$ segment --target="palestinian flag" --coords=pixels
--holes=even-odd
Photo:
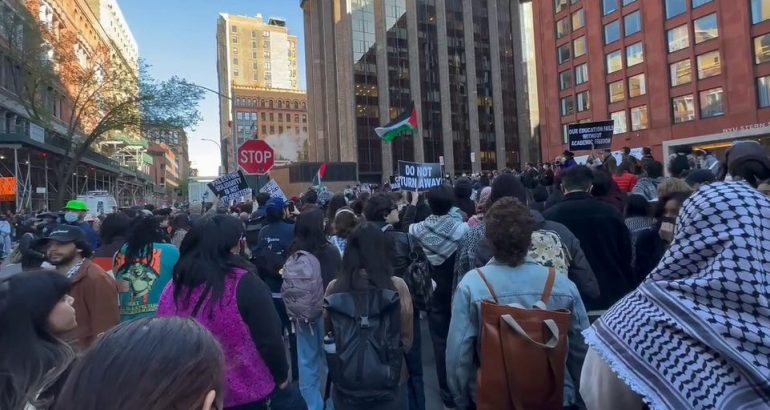
[[[327,168],[327,164],[323,163],[318,170],[316,175],[313,180],[312,185],[315,186],[321,186],[322,180],[326,173]]]
[[[375,128],[375,131],[381,140],[388,142],[391,142],[402,134],[411,133],[418,128],[418,123],[416,110],[413,101],[407,109],[400,116],[384,126]]]

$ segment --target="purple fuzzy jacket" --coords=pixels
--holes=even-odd
[[[204,303],[195,317],[196,320],[213,333],[222,346],[226,362],[226,384],[224,396],[224,407],[237,406],[250,403],[260,402],[268,398],[275,388],[275,383],[269,369],[255,346],[247,325],[240,315],[236,298],[236,292],[240,279],[248,272],[236,268],[232,273],[226,276],[224,292],[221,301],[213,304]],[[187,300],[176,304],[173,297],[174,285],[171,281],[162,294],[156,316],[173,316],[190,317],[204,289],[204,285],[195,288]]]

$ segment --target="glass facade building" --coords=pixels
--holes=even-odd
[[[508,0],[302,0],[305,22],[308,91],[310,152],[313,161],[353,161],[358,163],[361,181],[380,182],[398,172],[397,161],[444,162],[447,174],[475,173],[520,166],[520,161],[528,161],[531,153],[520,153],[520,140],[531,135],[521,135],[518,125],[516,75],[517,49],[513,14],[518,6]],[[373,130],[401,115],[413,101],[417,110],[420,125],[416,132],[399,136],[393,143],[382,143]]]

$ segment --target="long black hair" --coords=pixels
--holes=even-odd
[[[121,266],[117,269],[116,274],[133,265],[138,263],[142,263],[148,266],[153,266],[153,244],[163,240],[158,222],[153,216],[139,216],[132,221],[132,226],[128,236],[125,248],[125,257]]]
[[[124,212],[116,212],[106,216],[100,227],[99,232],[102,244],[107,244],[112,242],[117,237],[125,237],[131,229],[131,220]]]
[[[348,238],[347,246],[343,258],[342,268],[339,272],[337,278],[337,290],[343,292],[352,290],[355,279],[361,276],[361,270],[366,271],[366,276],[370,284],[379,289],[395,289],[392,280],[392,268],[385,233],[373,223],[367,222],[356,227]]]
[[[215,389],[220,405],[223,390],[225,366],[222,349],[212,334],[193,319],[173,317],[159,318],[144,318],[124,323],[108,331],[85,355],[74,367],[59,397],[55,410],[131,410],[140,408],[146,410],[187,409],[201,408],[206,394]]]
[[[173,274],[174,292],[174,301],[178,304],[181,299],[187,299],[195,287],[203,285],[207,286],[200,298],[204,300],[209,292],[213,295],[210,300],[215,302],[220,300],[224,291],[225,278],[235,266],[249,270],[248,266],[244,266],[241,259],[232,254],[231,250],[238,244],[244,232],[243,223],[237,218],[227,215],[218,214],[205,217],[195,223],[188,232],[180,246],[180,258],[175,266]]]
[[[52,271],[39,270],[17,274],[0,282],[0,362],[0,408],[11,410],[23,409],[28,402],[39,408],[46,408],[50,400],[45,393],[38,397],[39,392],[46,390],[60,379],[74,359],[74,353],[70,347],[59,339],[49,330],[48,318],[52,310],[70,290],[70,281],[60,274]]]
[[[312,205],[307,205],[297,218],[295,225],[294,241],[291,247],[291,253],[301,250],[316,255],[320,250],[324,244],[328,243],[324,229],[324,214],[322,210],[316,206]]]

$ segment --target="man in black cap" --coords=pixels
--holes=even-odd
[[[77,326],[74,330],[64,335],[64,340],[75,345],[78,349],[84,349],[88,347],[96,340],[97,336],[118,324],[120,319],[119,314],[117,287],[113,278],[107,274],[104,270],[89,259],[92,254],[92,250],[84,232],[78,227],[70,225],[60,225],[50,232],[49,236],[39,241],[46,251],[48,262],[55,266],[57,271],[71,280],[72,286],[70,294],[74,299],[73,306],[76,312]]]
[[[571,151],[565,150],[563,153],[562,163],[561,167],[564,171],[565,170],[575,167],[579,164],[574,160],[574,155]]]

